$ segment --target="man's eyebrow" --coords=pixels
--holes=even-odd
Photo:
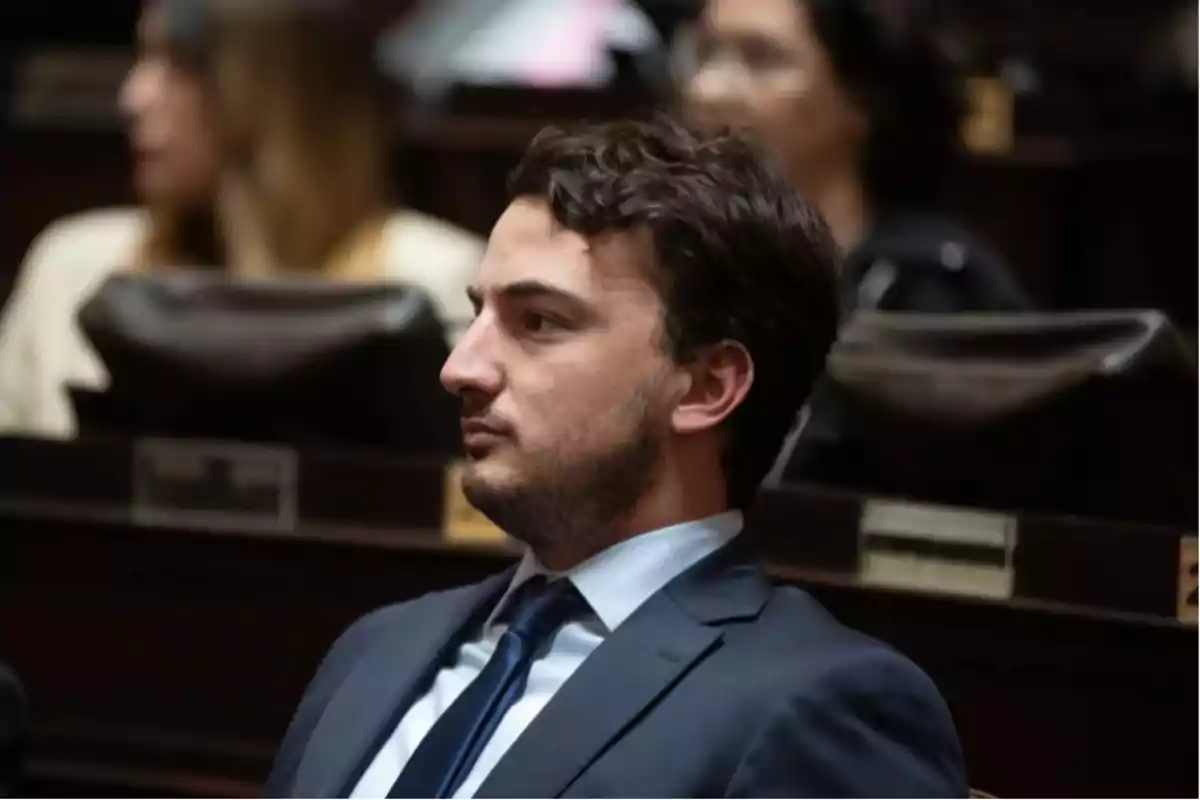
[[[522,280],[500,286],[496,291],[497,295],[513,299],[548,298],[558,299],[585,308],[590,308],[590,304],[576,294],[537,280]],[[483,290],[476,286],[467,288],[467,296],[475,306],[479,307],[482,303]]]

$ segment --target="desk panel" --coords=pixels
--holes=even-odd
[[[29,793],[56,796],[248,796],[257,793],[283,731],[322,654],[352,620],[378,606],[483,578],[513,562],[515,549],[477,539],[465,545],[447,543],[437,525],[445,504],[444,464],[333,454],[297,454],[297,513],[293,527],[249,529],[135,525],[131,442],[99,441],[68,444],[0,439],[0,656],[11,662],[28,685],[35,717]],[[871,498],[794,487],[764,492],[749,519],[747,534],[758,542],[776,579],[809,590],[839,618],[904,652],[932,676],[955,714],[974,786],[1001,796],[1183,796],[1197,793],[1196,670],[1197,627],[1176,617],[1191,536],[1163,529],[1116,527],[1087,521],[1015,518],[999,528],[973,530],[977,540],[1020,529],[1003,552],[1013,567],[1011,593],[1001,597],[870,586],[862,578],[864,510]],[[1008,517],[926,509],[915,515],[960,521],[937,535],[964,536],[975,523]]]
[[[382,604],[481,578],[509,562],[510,553],[443,549],[423,541],[404,547],[402,534],[380,535],[388,544],[310,532],[290,537],[133,528],[119,524],[19,520],[9,517],[0,549],[0,647],[28,683],[36,715],[30,792],[176,796],[253,795],[268,770],[272,753],[317,662],[336,635],[358,615]],[[898,647],[930,673],[952,706],[976,785],[999,795],[1186,795],[1196,792],[1196,629],[1169,622],[1159,623],[860,587],[782,567],[779,578],[808,588],[841,619]]]

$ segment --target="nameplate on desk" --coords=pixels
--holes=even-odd
[[[135,444],[133,470],[133,516],[135,523],[143,525],[257,531],[288,531],[295,528],[297,515],[297,466],[295,453],[290,448],[259,445],[153,439],[142,439]]]
[[[859,581],[869,585],[971,596],[1006,599],[1012,596],[1014,581],[1013,552],[1017,542],[1017,519],[1007,514],[870,498],[863,504],[859,537]]]
[[[1178,581],[1177,617],[1180,621],[1196,623],[1198,618],[1198,556],[1197,537],[1181,537],[1180,544],[1180,551]]]
[[[13,86],[9,111],[10,120],[16,125],[63,126],[96,124],[107,125],[115,121],[112,100],[132,65],[129,53],[123,48],[76,48],[40,49],[20,54],[13,66]]]
[[[508,535],[469,503],[462,489],[463,464],[453,463],[447,467],[445,475],[444,502],[442,531],[443,537],[447,542],[457,544],[507,546],[511,544]]]

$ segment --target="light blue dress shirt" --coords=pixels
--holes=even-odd
[[[734,540],[744,524],[740,512],[730,511],[719,515],[652,531],[618,543],[565,573],[555,573],[542,567],[530,551],[524,555],[505,594],[481,629],[460,646],[454,661],[440,669],[427,693],[413,704],[371,762],[351,794],[355,798],[385,797],[409,758],[436,721],[486,665],[507,627],[497,616],[515,589],[535,574],[569,578],[592,610],[589,614],[562,627],[532,664],[523,695],[509,708],[455,796],[462,798],[473,797],[495,765],[582,662],[645,601],[689,567]]]

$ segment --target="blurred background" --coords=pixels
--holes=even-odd
[[[96,0],[3,0],[0,12],[0,796],[254,796],[317,659],[349,621],[379,605],[480,578],[512,559],[507,542],[458,537],[444,465],[459,449],[458,410],[437,384],[437,369],[473,314],[463,295],[506,198],[505,181],[532,137],[546,125],[676,109],[703,125],[737,127],[758,139],[825,216],[844,251],[842,310],[1015,312],[999,324],[874,321],[847,326],[800,443],[792,442],[752,517],[776,579],[802,585],[841,618],[903,651],[932,676],[953,710],[975,787],[1004,796],[1189,796],[1197,792],[1196,671],[1197,4],[1192,0]],[[921,406],[915,415],[861,402],[898,388],[857,368],[882,356],[911,380],[892,395]],[[290,273],[334,279],[264,297],[223,277]],[[991,408],[968,443],[948,420],[963,408]],[[399,307],[411,329],[382,333],[371,325]],[[154,451],[141,438],[153,434],[203,441]],[[210,449],[213,438],[289,447]],[[965,359],[984,370],[955,383]]]
[[[880,4],[934,29],[972,81],[964,156],[954,165],[942,197],[957,219],[996,248],[1040,308],[1050,308],[1161,307],[1187,332],[1196,326],[1196,5],[1182,0],[999,0],[982,4],[952,0],[881,0]],[[534,132],[554,120],[627,114],[668,100],[687,67],[690,27],[701,5],[697,0],[447,0],[428,4],[398,0],[360,0],[379,21],[380,62],[395,90],[392,190],[406,204],[484,235],[502,207],[504,176]],[[132,59],[139,4],[136,0],[97,0],[81,6],[47,0],[6,3],[0,13],[0,175],[0,298],[31,240],[48,222],[74,211],[133,202],[130,161],[114,98]]]

